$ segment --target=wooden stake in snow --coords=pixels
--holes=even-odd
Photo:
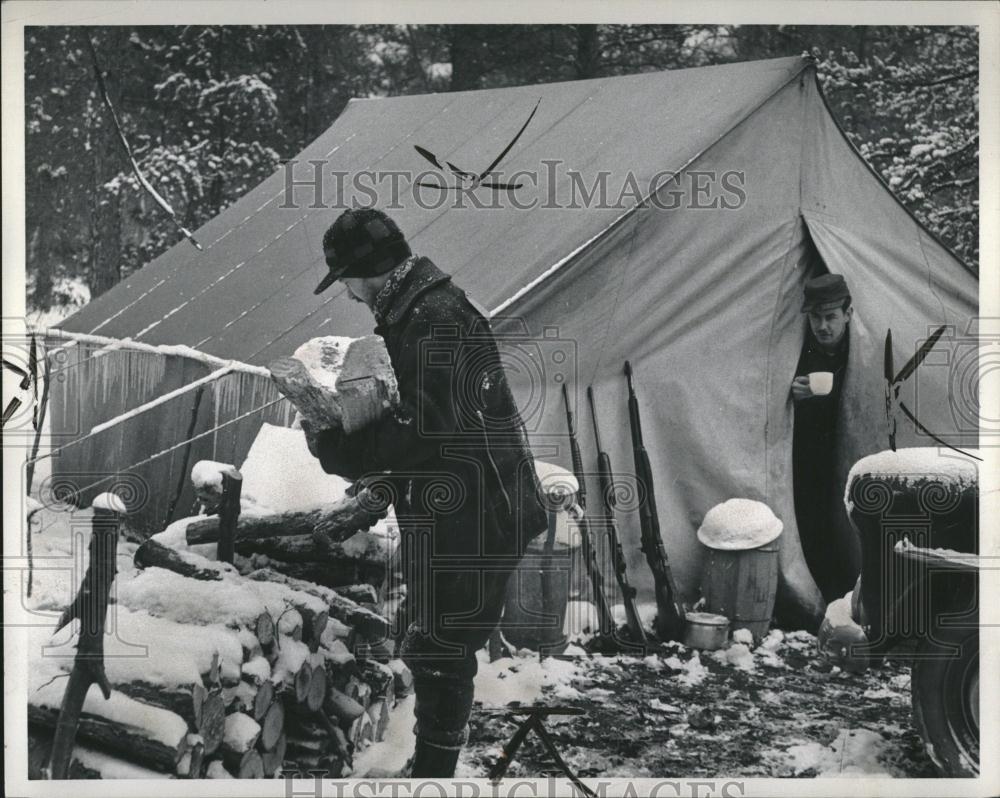
[[[234,559],[236,526],[240,511],[240,499],[242,487],[242,475],[238,470],[234,469],[223,473],[223,492],[222,499],[219,509],[219,522],[220,534],[217,552],[217,559],[223,562],[232,563]]]
[[[77,595],[60,619],[56,632],[74,619],[81,621],[76,658],[64,695],[54,737],[51,761],[48,770],[48,779],[67,779],[77,731],[85,699],[92,684],[97,683],[106,701],[111,698],[111,689],[105,672],[103,660],[103,636],[110,589],[116,573],[117,540],[121,517],[127,511],[120,497],[110,493],[102,493],[93,500],[92,535],[89,548],[89,564]]]

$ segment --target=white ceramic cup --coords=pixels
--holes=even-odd
[[[814,396],[827,395],[832,391],[833,385],[833,372],[813,372],[808,375],[810,390]]]

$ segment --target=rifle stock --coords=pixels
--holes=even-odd
[[[591,585],[600,625],[600,636],[605,639],[612,637],[616,627],[604,590],[603,577],[597,562],[590,533],[589,522],[586,515],[586,497],[585,478],[573,415],[570,405],[567,387],[564,382],[562,388],[568,427],[574,475],[579,483],[576,506],[578,511],[573,514],[580,530],[581,542],[581,552]]]
[[[598,469],[603,515],[606,527],[609,546],[614,562],[615,576],[622,593],[629,631],[634,641],[646,646],[647,640],[635,602],[636,590],[628,581],[625,559],[617,527],[617,523],[614,513],[614,481],[610,457],[602,446],[593,389],[588,385],[587,393],[590,406],[596,444],[598,451]]]
[[[636,475],[643,498],[639,506],[639,516],[641,532],[641,547],[653,574],[657,608],[656,628],[658,633],[664,640],[679,640],[683,637],[684,625],[684,613],[662,541],[662,536],[656,507],[653,474],[648,452],[644,446],[638,402],[634,388],[631,364],[626,360],[624,370],[626,376],[629,394],[628,405],[631,437]]]

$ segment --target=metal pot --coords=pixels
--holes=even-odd
[[[689,647],[702,650],[715,650],[723,648],[727,645],[730,624],[729,619],[722,615],[702,612],[688,612],[685,616],[684,644]]]

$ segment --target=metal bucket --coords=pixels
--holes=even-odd
[[[704,650],[715,650],[723,648],[727,645],[730,624],[729,619],[722,615],[700,612],[688,612],[685,616],[684,644],[689,647]]]
[[[568,645],[568,636],[563,632],[573,570],[575,548],[555,539],[556,513],[549,513],[550,534],[532,541],[518,567],[509,580],[503,616],[500,626],[504,637],[510,644],[518,648],[526,648],[546,654],[561,654]]]

